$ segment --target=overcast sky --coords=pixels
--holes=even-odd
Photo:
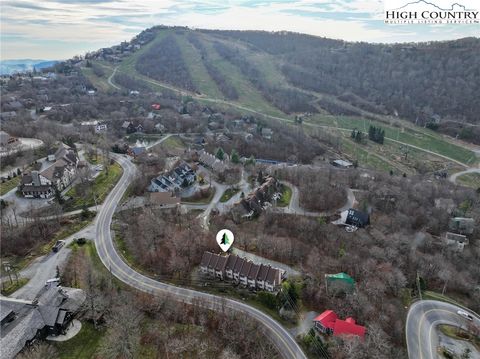
[[[116,44],[124,40],[128,40],[145,28],[161,24],[213,29],[274,30],[287,30],[352,41],[383,42],[393,42],[443,40],[472,36],[480,36],[480,25],[385,25],[382,20],[384,7],[383,0],[278,0],[274,1],[260,0],[207,0],[185,1],[158,0],[1,0],[1,59],[33,58],[38,59],[65,59],[77,54]],[[450,0],[435,0],[436,3],[450,3]],[[465,3],[479,0],[465,0],[461,3]]]

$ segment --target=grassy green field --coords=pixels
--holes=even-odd
[[[283,185],[282,186],[282,195],[280,199],[280,200],[277,201],[277,206],[280,207],[284,207],[288,206],[291,200],[292,194],[292,190],[289,186]]]
[[[261,112],[274,116],[285,116],[285,114],[265,100],[263,96],[243,75],[237,67],[226,60],[220,57],[214,49],[212,44],[208,41],[203,41],[205,47],[209,55],[209,60],[218,70],[224,77],[229,79],[232,85],[236,88],[239,95],[239,99],[235,101],[242,105],[247,106]]]
[[[69,190],[66,195],[72,198],[67,205],[68,210],[80,209],[84,207],[90,207],[95,205],[95,196],[96,198],[97,204],[101,204],[111,190],[120,178],[123,172],[121,166],[116,163],[108,166],[108,175],[106,170],[103,170],[95,179],[91,185],[87,195],[83,196],[77,193],[77,185]]]
[[[443,155],[451,158],[467,165],[471,165],[478,160],[472,151],[451,143],[435,132],[420,128],[413,129],[409,127],[394,127],[381,122],[358,117],[336,116],[314,115],[311,122],[315,124],[349,130],[358,129],[367,134],[370,125],[378,126],[385,130],[386,144],[388,144],[388,139],[401,142]]]
[[[177,136],[170,136],[170,137],[163,141],[160,145],[162,147],[168,150],[177,150],[184,149],[185,145],[181,138]]]
[[[93,71],[92,68],[86,67],[81,67],[81,71],[83,75],[87,77],[95,88],[100,91],[107,92],[115,89],[108,83],[108,78],[111,74],[113,72],[113,68],[109,66],[104,66],[100,65],[106,73],[101,77],[97,76]]]
[[[8,279],[5,279],[2,283],[1,295],[8,296],[10,295],[28,283],[29,280],[26,278],[19,278],[17,282],[14,278],[12,283],[10,283]]]
[[[214,98],[223,98],[223,95],[212,78],[209,75],[204,65],[200,54],[196,48],[186,39],[185,35],[179,35],[175,34],[175,39],[180,48],[187,67],[195,85],[200,92]]]
[[[220,199],[220,202],[224,203],[231,199],[233,196],[239,192],[239,189],[237,188],[227,188],[229,189],[225,190]]]
[[[480,174],[478,173],[468,173],[457,177],[457,183],[458,183],[464,186],[473,188],[475,189],[480,188]]]
[[[18,186],[20,182],[20,177],[18,176],[16,177],[14,177],[2,183],[0,183],[0,195],[3,195],[7,193]]]
[[[81,330],[76,336],[69,340],[64,342],[54,342],[53,344],[58,354],[58,358],[63,359],[89,359],[94,358],[102,339],[105,333],[105,329],[99,330],[95,329],[93,324],[83,321]]]

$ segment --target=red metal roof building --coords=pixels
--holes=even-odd
[[[363,339],[365,335],[366,328],[355,323],[354,319],[350,317],[346,318],[345,320],[339,319],[335,312],[331,310],[326,310],[320,315],[313,319],[315,328],[324,333],[328,334],[332,334],[336,336],[343,335],[351,335],[358,336]]]

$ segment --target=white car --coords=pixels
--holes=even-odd
[[[463,310],[458,310],[457,313],[459,315],[470,321],[474,320],[473,319],[472,315],[471,315],[465,311]]]

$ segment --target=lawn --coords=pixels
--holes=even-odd
[[[227,189],[226,189],[222,195],[219,201],[223,203],[229,201],[235,194],[239,192],[239,190],[240,189],[231,187]]]
[[[186,147],[185,146],[184,142],[177,136],[171,136],[165,140],[158,145],[160,146],[166,150],[182,150]]]
[[[408,124],[398,127],[381,122],[359,117],[343,116],[317,115],[312,117],[312,123],[336,128],[343,129],[347,132],[356,128],[367,134],[370,125],[378,126],[385,130],[386,145],[389,139],[402,142],[449,157],[465,164],[472,164],[476,162],[476,157],[474,153],[469,150],[454,144],[442,138],[442,136],[432,131],[421,128],[412,128],[413,124]]]
[[[282,188],[281,197],[277,202],[277,206],[280,207],[287,207],[290,203],[292,195],[292,189],[289,187],[285,185],[282,185]]]
[[[76,336],[69,340],[64,342],[52,342],[58,354],[58,358],[63,359],[87,359],[94,358],[97,350],[105,333],[105,329],[99,330],[95,329],[93,324],[88,322],[82,322],[82,327],[80,331]]]
[[[213,197],[215,193],[215,189],[212,187],[208,189],[208,193],[203,193],[202,191],[202,194],[197,193],[190,197],[182,198],[181,201],[182,204],[209,204],[212,200]]]
[[[7,279],[6,280],[2,282],[2,286],[1,293],[4,296],[8,296],[15,292],[17,290],[24,286],[27,282],[28,283],[29,279],[25,278],[19,278],[17,282],[14,278],[12,283],[9,283]]]
[[[111,74],[113,71],[113,69],[105,66],[106,65],[99,65],[105,70],[105,74],[101,77],[99,77],[93,72],[92,68],[82,67],[80,68],[83,75],[88,78],[94,87],[98,90],[103,92],[107,92],[113,90],[113,89],[108,82],[108,78]]]
[[[476,189],[480,188],[480,174],[478,173],[468,173],[457,177],[457,183],[467,187],[470,187]]]
[[[91,207],[97,204],[101,204],[120,178],[123,171],[120,165],[115,162],[115,163],[108,166],[108,174],[106,169],[95,178],[86,195],[77,194],[78,185],[77,185],[69,190],[66,195],[71,198],[66,205],[67,209],[70,210],[80,209],[85,207]]]
[[[20,176],[17,176],[10,179],[11,180],[7,180],[4,182],[0,183],[0,195],[3,195],[7,193],[18,186],[20,182]]]
[[[236,102],[242,105],[252,108],[253,110],[262,112],[269,115],[278,116],[285,116],[285,114],[268,102],[249,80],[245,78],[238,68],[238,67],[226,60],[220,57],[210,42],[204,41],[205,47],[209,55],[209,60],[222,75],[229,80],[229,81],[237,90],[240,97]]]
[[[200,54],[196,48],[186,39],[184,34],[181,35],[175,34],[175,39],[182,52],[183,58],[194,83],[200,92],[211,97],[220,98],[224,98],[213,79],[209,75],[204,65]]]

